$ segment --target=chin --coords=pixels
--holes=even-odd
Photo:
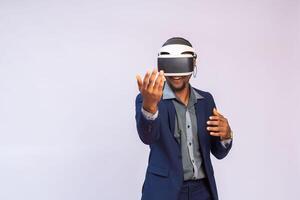
[[[184,83],[182,85],[178,85],[170,84],[171,88],[175,91],[181,91],[186,87]]]

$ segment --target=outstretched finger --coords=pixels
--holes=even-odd
[[[220,125],[220,121],[218,120],[213,121],[215,120],[208,120],[207,123],[209,125],[215,126],[219,126]]]
[[[162,92],[164,85],[165,80],[164,77],[163,77],[159,85],[158,89],[161,93]]]
[[[140,75],[136,75],[137,82],[139,91],[141,91],[141,90],[143,83],[142,79]]]
[[[222,117],[218,116],[212,115],[214,116],[210,116],[209,119],[212,120],[221,120],[221,118]]]
[[[148,69],[143,80],[143,89],[146,90],[148,86],[149,82],[150,72]]]
[[[154,86],[156,77],[157,75],[157,69],[154,69],[151,74],[149,80],[148,87],[147,85],[148,90],[152,90]]]
[[[159,73],[159,74],[155,82],[154,87],[153,89],[156,90],[160,90],[163,84],[164,80],[164,72],[161,70]]]
[[[222,135],[218,132],[210,132],[210,135],[213,136],[220,136]]]
[[[164,85],[164,84],[166,80],[164,75],[164,71],[162,71],[162,78],[158,88],[158,90],[162,92]]]
[[[224,128],[223,127],[215,126],[208,126],[207,129],[209,131],[217,132],[224,131]]]

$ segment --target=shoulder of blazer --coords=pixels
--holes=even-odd
[[[193,87],[194,90],[205,99],[208,101],[213,101],[213,97],[212,94],[206,91],[203,91]]]

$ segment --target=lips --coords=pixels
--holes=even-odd
[[[170,77],[172,83],[176,85],[182,84],[183,82],[183,78],[181,77]]]
[[[183,78],[181,77],[171,77],[171,79],[176,80],[181,80]]]

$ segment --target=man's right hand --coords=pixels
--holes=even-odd
[[[163,91],[163,87],[165,79],[164,77],[164,73],[162,70],[158,73],[157,69],[155,69],[151,72],[152,71],[147,71],[143,80],[142,79],[140,75],[136,76],[137,81],[139,90],[141,93],[143,97],[143,109],[153,114],[155,114],[158,108],[157,107],[159,101],[160,101]]]

